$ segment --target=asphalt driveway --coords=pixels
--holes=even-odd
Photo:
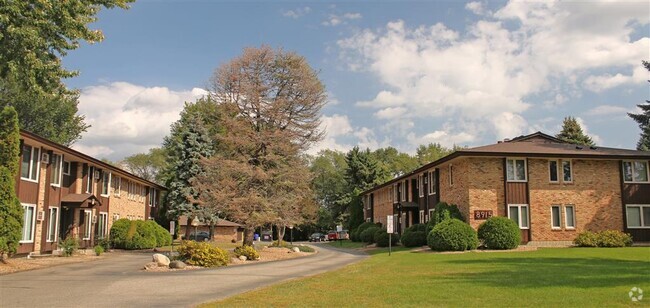
[[[331,248],[327,245],[317,245],[319,252],[315,255],[302,258],[240,266],[173,272],[145,272],[140,270],[144,264],[151,260],[151,253],[121,253],[100,261],[72,264],[0,276],[0,307],[169,307],[190,306],[227,297],[290,279],[304,277],[336,269],[348,264],[356,262],[366,257],[362,254]]]

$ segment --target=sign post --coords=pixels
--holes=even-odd
[[[391,255],[392,249],[392,234],[394,233],[393,222],[393,217],[392,215],[388,215],[387,218],[387,231],[389,238],[389,256]]]
[[[337,240],[339,241],[340,245],[341,248],[342,246],[342,239],[343,241],[342,235],[343,227],[342,225],[338,225],[336,226],[337,232]]]
[[[173,253],[173,246],[175,231],[175,221],[171,220],[173,221],[170,221],[170,229],[169,227],[170,234],[172,237],[171,250],[170,257],[172,257]]]

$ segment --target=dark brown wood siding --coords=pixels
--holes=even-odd
[[[623,183],[622,188],[623,210],[625,226],[625,231],[631,235],[634,241],[641,242],[650,242],[650,229],[627,228],[627,212],[625,207],[626,205],[637,204],[643,205],[650,204],[650,184]]]
[[[527,195],[528,191],[527,182],[506,182],[506,204],[528,204],[528,200]]]
[[[39,184],[37,183],[27,181],[23,180],[19,180],[18,186],[20,186],[18,190],[18,196],[21,203],[37,204],[38,196],[38,188]]]

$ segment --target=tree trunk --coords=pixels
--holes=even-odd
[[[243,245],[246,246],[253,246],[253,237],[255,229],[252,227],[248,227],[248,226],[244,228],[244,238]]]
[[[281,247],[282,247],[282,242],[286,231],[285,226],[278,226],[280,225],[276,226],[278,235],[278,246]]]
[[[215,232],[215,224],[212,220],[210,223],[209,231],[210,241],[212,241],[214,240]]]
[[[185,230],[185,236],[186,234],[185,240],[189,240],[190,239],[189,236],[190,238],[191,229],[190,229],[191,227],[189,217],[188,219]],[[195,234],[195,238],[196,240],[196,236]]]

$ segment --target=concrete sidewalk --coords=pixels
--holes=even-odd
[[[0,307],[169,307],[190,306],[227,297],[287,280],[323,273],[364,259],[366,255],[334,249],[330,249],[327,245],[316,245],[319,252],[312,256],[273,262],[219,268],[171,272],[145,272],[140,270],[144,264],[151,260],[151,253],[122,253],[102,261],[66,265],[0,276]]]

